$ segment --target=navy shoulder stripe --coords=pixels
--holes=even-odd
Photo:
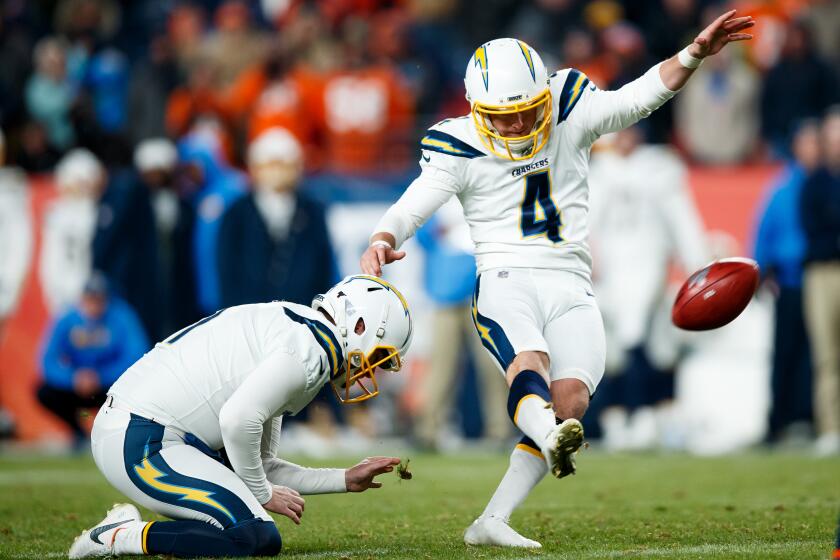
[[[487,155],[463,141],[449,134],[436,130],[429,130],[421,141],[421,147],[422,149],[470,159]]]
[[[344,358],[342,346],[329,327],[319,321],[306,318],[284,307],[284,310],[287,316],[294,321],[305,325],[309,329],[316,341],[326,353],[329,363],[331,371],[331,377],[335,377],[343,365]]]
[[[579,100],[589,81],[585,74],[575,69],[571,69],[567,77],[563,86],[559,103],[558,116],[557,124],[565,120],[571,112]]]

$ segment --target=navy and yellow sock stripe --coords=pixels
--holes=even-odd
[[[587,76],[578,70],[571,69],[564,83],[559,101],[558,116],[557,124],[565,120],[569,115],[581,97],[585,89],[589,83]]]
[[[338,339],[327,325],[317,320],[309,319],[299,315],[287,308],[284,308],[286,315],[294,321],[304,325],[309,329],[316,341],[326,353],[330,368],[330,378],[335,377],[344,363],[344,351]]]
[[[160,456],[164,426],[133,414],[126,432],[123,452],[126,472],[129,478],[142,492],[159,501],[173,505],[201,512],[213,518],[225,529],[255,517],[245,502],[230,490],[208,481],[192,477],[177,472]]]
[[[544,460],[544,456],[541,451],[539,447],[532,439],[527,436],[523,436],[514,448],[528,453],[543,460]]]
[[[508,338],[499,324],[478,312],[478,302],[480,287],[480,274],[476,281],[475,289],[471,309],[473,321],[480,338],[483,346],[487,349],[500,365],[503,371],[507,371],[508,367],[515,357],[515,352]]]
[[[486,154],[468,144],[452,135],[436,130],[429,130],[421,141],[421,149],[437,152],[444,154],[471,159],[485,156]]]
[[[148,532],[150,528],[156,521],[146,523],[142,531],[141,545],[143,553],[148,555],[149,553],[147,542],[148,536]]]

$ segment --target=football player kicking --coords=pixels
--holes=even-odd
[[[716,54],[728,43],[752,38],[743,31],[753,25],[752,17],[735,17],[734,9],[720,16],[697,36],[692,44],[617,91],[601,91],[576,69],[563,69],[549,76],[538,54],[523,41],[499,38],[480,46],[469,60],[465,76],[466,96],[472,106],[470,115],[442,121],[431,128],[421,142],[421,174],[381,219],[360,262],[363,272],[380,276],[382,266],[405,257],[399,246],[451,196],[458,196],[471,230],[478,270],[472,308],[474,323],[482,342],[506,376],[509,388],[508,413],[525,436],[510,456],[509,468],[482,515],[465,531],[466,544],[541,547],[539,543],[521,536],[508,525],[509,516],[549,470],[558,478],[575,473],[574,455],[584,440],[580,421],[604,372],[605,344],[602,319],[592,291],[590,254],[587,244],[588,185],[587,177],[590,146],[600,135],[626,127],[651,114],[682,88],[704,57]]]
[[[172,335],[131,366],[109,390],[107,401],[96,416],[92,432],[92,450],[96,464],[109,482],[131,500],[174,521],[145,522],[133,504],[116,505],[99,524],[77,537],[68,554],[72,558],[133,554],[163,554],[181,557],[260,556],[275,555],[281,550],[281,537],[268,511],[278,513],[300,524],[306,494],[357,492],[381,486],[373,477],[393,470],[399,458],[372,457],[347,470],[305,468],[277,458],[282,416],[302,410],[329,380],[342,403],[360,402],[377,394],[376,368],[398,372],[412,336],[411,316],[405,299],[391,284],[370,276],[350,276],[313,301],[312,308],[285,302],[245,305],[223,309]]]

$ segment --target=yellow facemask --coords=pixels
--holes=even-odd
[[[526,102],[511,105],[497,106],[478,103],[473,104],[471,113],[480,138],[485,147],[497,156],[515,161],[519,161],[532,158],[547,143],[550,133],[550,124],[552,120],[552,97],[550,89],[546,88],[543,93]],[[504,137],[497,133],[493,127],[490,119],[491,115],[508,115],[527,111],[532,109],[537,109],[537,122],[529,134],[519,137]],[[527,145],[530,141],[528,148],[519,154],[514,153],[522,145]]]
[[[344,375],[339,375],[330,380],[331,385],[337,397],[342,404],[348,404],[361,402],[377,396],[379,391],[375,373],[376,368],[395,372],[401,369],[401,361],[398,350],[392,346],[376,346],[366,357],[362,351],[354,351],[350,352],[345,363]]]

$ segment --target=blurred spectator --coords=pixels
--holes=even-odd
[[[65,423],[71,430],[76,448],[80,447],[86,439],[77,416],[80,409],[96,407],[103,403],[108,389],[130,365],[149,349],[148,341],[135,313],[126,303],[108,291],[107,281],[101,274],[93,274],[87,283],[78,303],[59,316],[45,339],[42,361],[43,381],[37,395],[41,404]]]
[[[0,16],[0,124],[6,130],[15,125],[19,124],[23,111],[24,102],[22,85],[26,83],[31,70],[32,31],[20,22],[12,22],[9,12],[5,10]]]
[[[533,2],[523,3],[506,26],[506,33],[498,36],[515,37],[533,46],[538,45],[543,47],[540,52],[543,56],[550,54],[557,55],[556,48],[581,18],[584,3],[568,0],[537,0]],[[488,37],[483,40],[488,40],[494,37]]]
[[[254,26],[248,4],[241,0],[227,0],[220,5],[214,15],[215,30],[206,38],[202,47],[203,54],[212,62],[216,87],[223,88],[227,87],[246,69],[255,62],[263,59],[268,47],[268,36]]]
[[[695,73],[676,100],[676,128],[692,158],[704,163],[717,164],[730,164],[744,161],[755,148],[760,126],[758,105],[760,82],[758,74],[731,50],[725,50],[720,56],[710,57]]]
[[[176,193],[176,173],[178,161],[177,149],[171,141],[162,138],[143,141],[135,151],[135,165],[144,186],[148,189],[156,227],[146,232],[155,239],[154,261],[145,272],[145,280],[155,284],[154,304],[159,312],[152,336],[156,340],[160,340],[199,319],[193,270],[192,239],[195,217],[193,208]]]
[[[768,441],[777,441],[786,435],[785,430],[797,422],[812,423],[812,380],[809,342],[804,321],[802,291],[802,271],[806,248],[805,234],[800,219],[800,200],[803,184],[808,176],[818,166],[820,154],[819,125],[817,121],[805,121],[796,131],[792,144],[793,158],[769,188],[761,215],[755,242],[755,256],[765,280],[770,279],[778,286],[775,309],[773,364],[771,376],[771,407],[768,426]]]
[[[680,50],[692,42],[696,35],[702,28],[700,18],[701,13],[699,4],[704,4],[695,0],[663,0],[656,2],[646,2],[642,4],[647,8],[644,18],[643,26],[649,49],[653,57],[658,60],[664,60],[673,56]],[[720,11],[720,7],[714,5],[715,15]]]
[[[822,164],[805,182],[801,196],[801,215],[807,239],[804,291],[806,319],[811,342],[815,379],[814,389],[815,409],[818,437],[815,450],[821,455],[840,454],[840,353],[840,107],[834,107],[824,119],[821,132]]]
[[[186,134],[193,126],[197,122],[203,119],[214,121],[226,121],[225,107],[221,95],[214,84],[214,68],[212,62],[206,59],[196,59],[189,71],[187,83],[173,90],[167,103],[165,123],[169,134],[175,137],[180,137]]]
[[[97,222],[97,201],[107,180],[105,169],[92,153],[83,149],[76,149],[69,152],[59,163],[55,171],[55,179],[59,197],[51,203],[45,214],[42,237],[43,243],[39,267],[41,288],[50,314],[54,316],[64,311],[66,307],[77,302],[85,282],[92,270],[92,244]]]
[[[840,101],[840,92],[837,79],[832,68],[815,53],[812,44],[812,36],[807,26],[802,21],[792,23],[788,26],[780,59],[768,72],[765,78],[761,101],[762,133],[764,138],[777,153],[784,153],[787,148],[794,123],[806,118],[818,117],[832,104]]]
[[[138,182],[136,174],[126,170],[111,172],[108,183],[99,200],[96,228],[92,244],[93,267],[106,275],[114,292],[122,297],[138,314],[148,337],[157,335],[162,302],[157,300],[157,284],[155,280],[157,273],[155,223],[148,190]]]
[[[380,174],[403,169],[408,163],[408,142],[413,131],[413,100],[402,77],[388,60],[376,58],[377,46],[368,37],[368,23],[358,19],[347,19],[342,32],[345,42],[343,63],[339,70],[326,77],[318,116],[323,119],[325,160],[336,173]]]
[[[589,180],[591,187],[591,230],[596,259],[596,286],[607,335],[609,375],[599,393],[602,405],[611,405],[602,416],[607,446],[614,448],[646,448],[657,443],[658,417],[653,406],[672,399],[672,377],[669,372],[659,371],[651,361],[646,348],[653,316],[664,296],[671,262],[676,260],[688,274],[706,263],[708,257],[703,226],[687,185],[686,168],[676,155],[667,147],[644,145],[644,125],[638,125],[615,133],[613,151],[599,154],[593,160]]]
[[[0,261],[3,265],[0,269],[0,337],[6,320],[15,311],[23,283],[28,271],[33,252],[32,223],[27,178],[19,169],[5,165],[5,136],[0,131]]]
[[[417,423],[417,437],[426,447],[437,448],[451,414],[457,391],[459,373],[465,365],[463,358],[468,352],[477,374],[485,436],[500,442],[511,434],[508,418],[504,411],[507,391],[503,376],[483,347],[473,325],[470,304],[475,283],[476,271],[472,242],[460,203],[449,201],[417,232],[417,239],[426,252],[425,271],[426,290],[435,304],[430,326],[432,334],[430,361],[425,379],[421,410]]]
[[[315,295],[329,288],[337,274],[322,207],[298,190],[303,170],[303,156],[301,147],[292,134],[284,129],[277,128],[266,131],[251,144],[248,151],[248,166],[254,190],[234,203],[224,216],[219,238],[218,259],[222,307],[279,299],[307,305]]]
[[[41,39],[35,48],[34,55],[35,71],[26,85],[26,106],[31,116],[45,127],[49,141],[54,146],[62,150],[71,146],[75,138],[70,116],[70,111],[76,96],[75,86],[67,79],[66,58],[66,46],[61,40],[54,38]]]
[[[312,79],[307,79],[303,72],[291,70],[293,62],[286,46],[276,41],[271,47],[264,62],[242,73],[233,85],[228,96],[228,111],[232,121],[240,123],[244,127],[238,137],[252,140],[268,129],[278,127],[284,128],[293,133],[305,148],[308,160],[314,141],[314,124],[308,114],[307,101],[316,97],[319,92]]]
[[[219,268],[217,264],[219,236],[223,216],[233,203],[245,194],[247,188],[246,177],[227,165],[222,154],[220,142],[206,135],[194,134],[181,141],[179,148],[182,165],[181,180],[186,191],[195,188],[201,188],[195,194],[196,222],[193,238],[193,250],[198,302],[201,314],[210,314],[222,307],[222,298],[219,280]]]
[[[201,48],[204,30],[204,14],[198,5],[186,3],[174,7],[170,14],[167,27],[168,34],[178,66],[184,75],[190,69],[201,56]]]
[[[807,22],[809,28],[813,33],[813,39],[814,45],[820,56],[833,66],[836,76],[840,75],[840,32],[840,3],[835,0],[811,0],[801,14],[803,21]]]
[[[135,64],[131,75],[128,94],[128,133],[133,144],[149,138],[162,137],[166,132],[165,116],[168,97],[178,84],[178,71],[171,44],[165,36],[157,36],[149,43],[146,57]]]
[[[20,135],[20,141],[15,160],[24,171],[31,173],[41,173],[52,171],[61,156],[60,152],[50,144],[46,131],[43,125],[39,121],[30,120],[23,125]]]
[[[652,58],[647,51],[645,39],[638,28],[628,22],[619,22],[604,30],[602,37],[606,51],[605,55],[616,70],[616,74],[608,85],[608,89],[615,90],[640,77],[651,67],[659,61]],[[644,120],[648,141],[655,144],[666,142],[670,139],[672,128],[673,103],[667,103]]]
[[[600,88],[605,88],[614,79],[615,71],[611,64],[601,56],[596,56],[596,44],[592,33],[585,29],[575,28],[567,33],[562,46],[562,67],[574,68],[586,74],[588,78]]]

